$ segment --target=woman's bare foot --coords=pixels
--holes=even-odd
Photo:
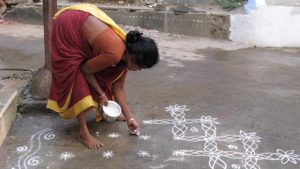
[[[122,113],[121,115],[116,118],[117,121],[126,121],[126,119]]]
[[[80,134],[80,139],[81,143],[88,147],[88,148],[97,150],[98,149],[101,147],[105,146],[104,145],[102,142],[91,135],[89,134]]]
[[[90,134],[86,121],[86,115],[89,110],[89,109],[84,112],[80,113],[77,117],[79,124],[80,141],[89,148],[92,149],[98,149],[104,145],[103,143]]]

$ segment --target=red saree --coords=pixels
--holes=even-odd
[[[85,110],[92,107],[97,109],[97,105],[94,101],[97,96],[96,91],[89,85],[80,69],[80,65],[88,60],[97,56],[101,50],[96,53],[88,42],[83,30],[83,26],[86,19],[90,14],[90,13],[77,10],[68,10],[61,13],[54,21],[52,33],[51,58],[52,70],[52,82],[47,107],[52,110],[59,113],[65,119],[76,117],[80,113]],[[109,67],[94,74],[101,88],[107,95],[108,99],[112,99],[112,83],[123,75],[125,76],[126,68],[125,64],[117,64],[119,65]],[[116,33],[110,28],[111,32],[109,33]]]

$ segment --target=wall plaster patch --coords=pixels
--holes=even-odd
[[[265,153],[256,153],[261,137],[257,136],[255,132],[248,133],[243,131],[240,131],[239,135],[233,135],[217,136],[217,126],[220,122],[216,122],[217,118],[213,118],[209,116],[203,116],[199,119],[185,119],[185,112],[190,110],[184,105],[180,106],[176,104],[166,107],[166,111],[169,112],[173,119],[149,120],[144,120],[143,123],[146,124],[173,125],[172,130],[174,140],[178,140],[192,142],[204,142],[204,150],[177,150],[173,151],[173,156],[176,157],[184,156],[203,157],[209,157],[209,161],[208,163],[210,168],[213,169],[219,168],[226,169],[228,168],[228,164],[224,160],[224,158],[239,160],[243,161],[243,166],[236,164],[232,164],[231,167],[235,169],[245,168],[246,169],[261,169],[258,163],[260,160],[279,161],[284,165],[290,162],[297,165],[297,161],[300,161],[300,155],[296,154],[294,150],[290,150],[286,151],[279,149],[274,153],[267,152]],[[204,133],[204,135],[188,135],[189,128],[187,125],[196,125],[198,124]],[[232,142],[232,144],[228,145],[229,151],[220,150],[218,146],[218,142]],[[243,146],[243,152],[231,150],[238,150],[238,147],[234,145],[237,141],[237,144],[241,142]],[[194,126],[190,130],[197,134],[198,129]],[[156,168],[152,166],[151,168]]]

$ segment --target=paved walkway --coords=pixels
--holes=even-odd
[[[241,168],[252,169],[298,169],[300,160],[300,112],[300,81],[299,77],[300,63],[300,49],[278,49],[248,48],[244,45],[223,41],[186,37],[187,38],[158,39],[162,61],[153,69],[136,72],[130,72],[126,88],[128,95],[129,103],[141,125],[141,137],[129,136],[126,123],[122,122],[103,122],[99,123],[91,122],[92,133],[104,142],[105,146],[97,151],[88,149],[78,142],[78,126],[75,120],[64,121],[54,113],[49,112],[42,106],[30,105],[15,121],[6,139],[0,148],[0,168],[7,169],[71,169],[94,168],[109,169],[163,169],[194,169],[199,168],[203,169],[220,168],[237,169]],[[3,37],[8,37],[12,41],[18,41],[18,38],[0,34],[0,44],[4,44]],[[11,45],[11,49],[26,53],[28,49]],[[22,61],[31,64],[32,60],[30,55],[21,55],[27,58]],[[16,57],[17,56],[1,52],[2,56]],[[38,39],[28,44],[35,45],[42,39]],[[35,48],[29,48],[33,52],[41,49]]]

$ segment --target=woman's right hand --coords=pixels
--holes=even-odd
[[[129,131],[130,134],[138,136],[140,135],[139,129],[139,125],[137,121],[136,122],[135,118],[132,118],[128,120],[127,123]]]
[[[101,97],[98,97],[98,101],[99,107],[106,106],[108,105],[108,99],[105,93],[104,93],[99,96]]]

